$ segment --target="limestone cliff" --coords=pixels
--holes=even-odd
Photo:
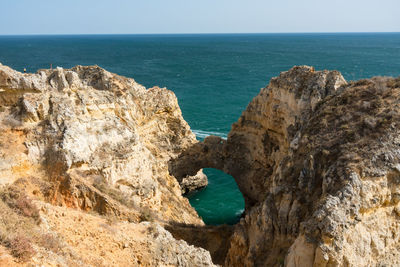
[[[14,256],[20,256],[12,247],[31,248],[36,253],[30,262],[53,265],[117,265],[121,266],[134,265],[154,266],[159,265],[200,265],[209,266],[213,264],[208,251],[190,246],[186,242],[176,240],[158,224],[166,223],[181,223],[202,226],[203,222],[181,193],[207,185],[207,177],[201,171],[194,177],[185,177],[181,186],[168,171],[168,161],[178,155],[181,151],[197,142],[187,123],[183,119],[175,94],[164,88],[145,88],[131,79],[112,74],[97,66],[77,66],[71,69],[39,70],[37,74],[20,73],[0,64],[0,166],[1,204],[5,206],[0,217],[14,218],[14,221],[3,220],[0,224],[0,244],[9,248]],[[63,247],[53,258],[39,241],[47,234],[55,235]],[[89,247],[100,245],[96,243],[110,243],[102,247],[98,247],[89,253]],[[36,214],[34,220],[38,225],[32,223],[32,214]],[[147,224],[139,223],[144,221],[155,222]],[[55,206],[65,207],[62,211]],[[32,227],[32,232],[25,230]]]
[[[177,177],[196,173],[200,168],[209,167],[221,169],[234,177],[246,201],[245,215],[236,226],[225,262],[226,266],[390,266],[400,265],[400,197],[400,162],[399,139],[400,115],[399,111],[400,79],[376,77],[369,80],[347,83],[338,71],[316,71],[310,67],[303,66],[293,68],[270,81],[269,85],[259,93],[248,106],[225,140],[218,137],[209,137],[202,143],[197,143],[170,162],[170,171]]]
[[[0,265],[41,264],[48,266],[211,266],[215,263],[234,266],[400,266],[400,102],[400,79],[377,77],[356,82],[347,82],[338,71],[318,71],[306,66],[295,67],[275,78],[252,101],[232,128],[227,140],[212,136],[198,143],[183,118],[173,92],[158,87],[146,89],[133,80],[110,73],[98,67],[75,67],[71,69],[40,70],[37,74],[22,74],[0,64]],[[245,198],[246,209],[239,223],[234,226],[206,227],[181,193],[206,185],[206,179],[200,170],[205,167],[217,168],[233,176]]]

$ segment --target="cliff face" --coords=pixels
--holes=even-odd
[[[63,240],[65,246],[76,254],[75,258],[67,259],[75,263],[80,261],[90,265],[97,265],[91,259],[97,257],[105,259],[104,265],[127,264],[157,265],[162,264],[212,265],[209,253],[204,250],[192,247],[183,241],[177,241],[157,223],[138,224],[142,221],[174,222],[202,226],[203,222],[181,193],[207,185],[207,177],[200,171],[195,177],[185,177],[181,187],[174,177],[169,174],[167,162],[183,150],[197,142],[187,123],[183,119],[175,96],[171,91],[156,87],[147,89],[130,79],[110,73],[96,66],[86,67],[78,66],[71,69],[40,70],[37,74],[22,74],[0,64],[0,183],[3,187],[1,200],[16,212],[15,220],[19,220],[20,206],[33,200],[38,208],[41,222],[35,233],[55,232]],[[98,238],[98,242],[114,244],[119,240],[125,242],[135,238],[133,234],[121,235],[126,231],[142,232],[142,241],[135,239],[127,248],[127,257],[115,262],[116,256],[125,248],[117,245],[113,256],[101,256],[107,249],[99,249],[91,256],[84,243],[74,248],[79,242],[79,236],[87,235]],[[101,227],[86,227],[67,209],[63,212],[66,222],[73,228],[65,229],[57,228],[61,223],[55,206],[77,209],[99,215],[100,219],[83,212],[80,216],[89,223],[102,224],[103,217],[116,223],[109,229],[122,233],[110,236],[103,235]],[[10,233],[9,225],[5,223],[0,226],[0,244],[13,248],[12,242],[19,239]],[[24,239],[36,239],[31,242],[38,252],[32,261],[40,262],[39,258],[51,260],[42,253],[36,236],[32,234]],[[134,251],[143,240],[147,244],[142,252]],[[159,253],[150,253],[155,249],[159,250],[160,244],[165,248]],[[119,221],[130,221],[130,225],[120,225]],[[149,226],[154,233],[145,234]],[[58,264],[63,261],[59,254]],[[142,255],[141,261],[136,255]],[[190,256],[195,252],[197,256]]]
[[[216,137],[206,138],[204,142],[195,144],[169,163],[170,172],[178,177],[195,173],[202,167],[212,167],[221,169],[234,177],[246,201],[246,209],[244,217],[236,227],[225,262],[226,266],[278,266],[282,264],[289,266],[353,266],[398,265],[400,257],[400,242],[398,232],[400,227],[399,198],[400,189],[399,110],[400,79],[376,78],[349,83],[337,71],[315,71],[312,67],[295,67],[276,78],[254,98],[230,132],[226,141]]]
[[[92,185],[101,191],[101,185],[118,189],[131,198],[133,204],[146,207],[161,214],[163,218],[189,223],[199,223],[197,216],[184,198],[180,197],[180,189],[174,178],[169,175],[165,163],[181,151],[196,142],[194,135],[182,117],[175,95],[170,91],[156,87],[147,90],[133,80],[110,73],[98,67],[84,67],[78,66],[70,70],[43,70],[36,74],[22,74],[0,65],[0,96],[3,146],[7,146],[11,142],[19,142],[10,146],[14,153],[4,153],[1,173],[10,179],[0,181],[11,183],[19,178],[23,178],[25,170],[35,176],[35,168],[40,169],[49,181],[56,181],[57,187],[54,192],[50,192],[52,201],[85,210],[113,208],[97,203],[100,197]],[[169,206],[180,206],[186,210],[177,217]],[[199,173],[199,186],[204,186],[205,177]],[[29,164],[19,174],[13,169]],[[87,192],[82,193],[79,188],[81,182]]]
[[[42,70],[35,74],[22,74],[0,64],[0,224],[0,265],[19,265],[18,260],[34,264],[70,266],[76,265],[199,266],[212,266],[211,254],[215,263],[222,263],[226,266],[400,266],[400,111],[400,78],[376,78],[347,83],[338,71],[317,71],[307,66],[295,67],[275,78],[253,100],[233,127],[226,140],[212,136],[198,143],[183,118],[173,92],[156,87],[147,90],[133,80],[110,73],[98,67],[77,67],[70,69]],[[200,172],[205,166],[220,169],[234,177],[246,201],[246,208],[242,219],[234,228],[205,226],[182,193],[206,185],[206,177]]]

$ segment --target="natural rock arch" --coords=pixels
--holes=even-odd
[[[265,177],[269,171],[264,168],[254,169],[254,165],[251,165],[250,159],[247,156],[247,148],[235,142],[235,138],[226,140],[216,136],[209,136],[202,142],[196,143],[184,151],[176,158],[170,160],[169,165],[170,174],[176,177],[179,182],[188,175],[194,175],[203,168],[212,168],[220,170],[232,176],[235,180],[245,200],[246,207],[254,205],[258,200],[259,195],[253,190],[263,190],[260,188],[256,188],[256,184],[252,185],[249,185],[249,180],[245,177]]]
[[[338,71],[330,71],[316,72],[313,67],[302,66],[292,68],[289,72],[284,72],[278,77],[272,79],[269,85],[261,90],[260,94],[253,99],[237,122],[233,124],[227,140],[214,136],[207,137],[203,142],[195,143],[169,162],[170,173],[180,180],[187,175],[193,175],[202,168],[215,168],[223,171],[234,178],[245,199],[246,209],[260,203],[267,197],[269,190],[280,181],[271,178],[282,166],[286,158],[290,157],[291,151],[296,148],[301,129],[315,110],[319,102],[323,99],[334,94],[342,86],[347,83]]]

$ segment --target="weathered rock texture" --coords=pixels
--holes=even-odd
[[[168,173],[166,162],[177,155],[181,150],[195,143],[195,137],[182,117],[175,95],[170,91],[156,87],[147,90],[133,80],[110,73],[96,66],[92,67],[78,66],[70,70],[42,70],[35,74],[22,74],[4,66],[0,66],[0,77],[1,133],[3,152],[7,146],[13,153],[3,153],[0,174],[9,180],[2,179],[1,183],[11,182],[24,177],[26,171],[34,176],[34,166],[44,172],[49,180],[58,182],[58,187],[52,194],[53,201],[86,210],[97,209],[111,209],[101,196],[90,184],[100,189],[99,184],[117,188],[123,192],[136,206],[145,206],[166,218],[188,223],[199,222],[195,213],[184,198],[180,197],[179,186]],[[186,210],[178,216],[173,211],[174,206]],[[200,172],[199,186],[204,186],[205,176]],[[197,187],[186,180],[185,187]],[[20,168],[26,167],[18,173],[15,169]]]
[[[392,266],[400,264],[400,149],[400,104],[398,100],[400,95],[400,79],[384,78],[379,77],[357,82],[347,83],[338,71],[315,71],[310,67],[303,66],[293,68],[276,78],[254,98],[230,132],[226,141],[216,137],[209,137],[202,143],[197,143],[170,162],[170,172],[177,177],[196,173],[200,168],[209,167],[221,169],[234,177],[246,201],[245,215],[236,227],[225,262],[226,266],[345,266]]]
[[[0,265],[17,265],[17,259],[33,264],[69,266],[128,266],[212,266],[214,261],[229,266],[400,266],[400,79],[379,77],[347,83],[338,71],[316,71],[310,67],[295,67],[273,79],[248,106],[225,140],[211,136],[199,144],[183,119],[174,94],[168,90],[155,87],[147,90],[133,80],[112,74],[98,67],[77,67],[70,69],[42,70],[35,74],[22,74],[0,64],[0,184],[4,185],[0,193]],[[206,227],[181,193],[203,186],[206,178],[198,171],[205,167],[221,169],[234,177],[246,201],[245,215],[235,227]]]
[[[36,199],[38,207],[48,203],[84,211],[90,211],[118,221],[130,221],[129,225],[119,227],[121,232],[147,228],[137,224],[141,221],[175,222],[200,226],[204,224],[182,193],[207,185],[207,178],[201,171],[194,177],[185,177],[182,187],[168,171],[168,161],[178,155],[181,151],[197,142],[187,123],[183,119],[175,96],[171,91],[157,87],[146,89],[131,79],[112,74],[97,66],[86,67],[80,66],[69,69],[39,70],[37,74],[23,74],[0,64],[0,185],[16,187],[30,198]],[[91,257],[103,258],[105,266],[145,265],[150,266],[170,265],[191,266],[213,265],[209,254],[206,250],[191,247],[182,241],[177,241],[165,230],[156,225],[155,236],[146,235],[142,238],[149,248],[140,261],[135,250],[141,243],[137,240],[125,254],[119,254],[125,247],[113,248],[115,261],[101,254],[108,253],[99,248]],[[40,217],[48,223],[49,228],[41,231],[55,231],[75,253],[92,253],[78,245],[90,247],[91,243],[107,243],[111,239],[101,234],[98,229],[88,227],[82,235],[94,237],[93,241],[69,240],[69,236],[77,228],[86,226],[70,219],[70,229],[58,229],[49,222],[60,219],[49,215],[48,209],[44,209]],[[12,247],[12,240],[21,240],[12,235],[7,237],[10,228],[4,223],[0,237],[2,245]],[[17,198],[14,202],[4,202],[13,208],[25,205],[25,198],[13,193],[11,198],[4,193],[3,200]],[[46,263],[45,256],[41,251],[40,244],[36,242],[38,255],[33,261]],[[90,265],[99,265],[82,254],[74,259]],[[135,238],[134,233],[124,237],[120,240],[128,238]],[[56,263],[61,264],[63,256]],[[39,233],[40,229],[30,236]],[[25,214],[23,206],[20,210]]]

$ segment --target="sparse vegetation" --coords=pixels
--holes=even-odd
[[[48,233],[43,234],[38,226],[40,219],[39,209],[25,193],[15,186],[11,186],[2,189],[0,192],[0,244],[6,247],[10,250],[10,254],[22,262],[27,262],[36,253],[33,244],[45,248],[54,252],[58,252],[61,248],[59,240],[54,236]]]
[[[22,235],[18,235],[10,241],[9,242],[9,247],[13,256],[21,260],[22,261],[26,261],[28,260],[36,253],[31,244],[31,240],[26,237]]]
[[[387,86],[391,88],[400,88],[400,77],[397,78],[393,79],[392,79],[387,82]]]
[[[150,209],[146,208],[142,208],[141,210],[140,219],[142,221],[146,221],[153,222],[155,218],[154,214],[153,213]]]
[[[151,222],[155,220],[155,214],[147,207],[138,207],[130,197],[125,193],[108,185],[104,181],[98,180],[93,183],[93,186],[103,193],[107,195],[113,199],[117,201],[128,208],[136,210],[140,213],[139,220],[142,221],[149,221]],[[118,219],[118,218],[112,215],[108,215],[110,216],[106,216],[107,222],[110,225],[114,224]],[[130,222],[137,222],[137,217],[130,214],[127,219]]]
[[[38,208],[32,202],[25,194],[22,194],[15,202],[15,207],[25,216],[30,217],[36,220],[37,222],[40,218],[40,216]]]
[[[381,93],[385,93],[389,88],[387,86],[388,81],[389,81],[392,79],[388,77],[373,77],[372,80],[374,82],[376,90]]]
[[[3,201],[11,208],[12,208],[19,213],[27,217],[33,218],[36,222],[40,222],[40,216],[39,211],[35,204],[28,198],[26,194],[15,187],[8,187],[8,188],[0,193],[0,196]]]
[[[116,232],[114,228],[107,222],[108,223],[103,223],[99,224],[99,226],[109,231],[110,233],[115,234]]]
[[[52,252],[56,253],[60,251],[62,247],[60,242],[58,238],[55,235],[48,233],[42,235],[38,243],[40,246],[52,251]]]
[[[159,231],[158,233],[156,225],[152,224],[151,224],[148,229],[149,233],[151,233],[155,239],[156,238],[159,236]]]
[[[20,213],[15,207],[11,207],[7,204],[0,197],[0,243],[9,249],[12,255],[22,261],[27,261],[33,254],[34,256],[34,251],[31,244],[31,240],[36,240],[38,235],[37,228],[37,224],[34,218],[25,216]],[[2,197],[4,193],[5,192],[1,192]]]
[[[106,215],[106,221],[108,225],[112,225],[116,223],[117,221],[118,223],[118,218],[116,216],[112,215],[108,215],[107,217]]]
[[[93,186],[103,193],[109,196],[123,205],[129,208],[137,208],[134,202],[125,194],[119,190],[113,188],[109,185],[102,181],[94,181]]]

